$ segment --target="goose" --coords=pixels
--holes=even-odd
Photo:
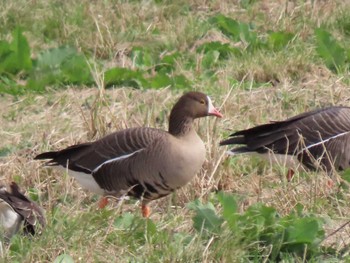
[[[99,208],[105,207],[108,202],[107,196],[119,197],[124,195],[134,197],[141,200],[142,215],[147,218],[151,213],[148,203],[153,200],[166,196],[189,182],[201,168],[205,160],[205,145],[198,135],[193,126],[194,119],[212,115],[220,118],[224,116],[214,107],[210,97],[200,92],[188,92],[183,95],[173,107],[170,114],[168,131],[146,127],[129,128],[112,133],[96,141],[83,143],[71,146],[63,150],[46,152],[37,155],[34,159],[50,159],[46,162],[46,166],[59,166],[64,168],[86,189],[103,196],[100,201]]]
[[[0,186],[0,219],[1,229],[3,232],[4,241],[9,242],[10,238],[17,233],[23,224],[23,229],[25,234],[30,234],[34,235],[37,231],[38,224],[43,228],[46,224],[44,212],[43,212],[42,208],[22,194],[18,185],[14,181],[10,185],[10,189],[8,192],[5,185]]]
[[[288,165],[303,167],[310,170],[316,170],[321,169],[327,172],[331,176],[334,171],[342,171],[350,167],[350,107],[332,106],[303,113],[282,121],[277,121],[261,125],[248,129],[238,131],[230,135],[228,139],[221,141],[219,145],[240,145],[228,151],[229,154],[234,155],[248,153],[256,153],[267,156],[271,159],[276,160],[280,163],[283,159],[288,167]],[[287,176],[290,180],[294,173],[294,170],[289,170]]]

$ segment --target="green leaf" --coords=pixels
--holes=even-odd
[[[94,81],[90,71],[89,66],[84,56],[79,55],[75,54],[63,62],[61,67],[62,73],[62,77],[65,83],[74,84],[86,84],[84,85],[92,84]]]
[[[344,171],[343,172],[341,175],[341,178],[350,183],[350,169],[349,168]]]
[[[241,0],[239,1],[242,8],[247,9],[254,5],[257,1],[258,0]]]
[[[178,52],[174,52],[173,54],[164,56],[160,61],[155,67],[155,69],[157,72],[164,73],[170,73],[174,70],[176,65],[176,61],[181,58],[181,54]]]
[[[291,244],[311,244],[318,240],[319,234],[320,234],[320,230],[319,221],[313,218],[296,218],[291,221],[289,226],[287,226],[286,233],[286,243]]]
[[[77,55],[77,52],[75,48],[67,46],[60,46],[62,47],[48,49],[43,51],[39,54],[37,59],[35,63],[35,66],[37,70],[43,69],[47,69],[52,70],[59,69],[62,64],[66,61],[73,56]]]
[[[93,79],[89,67],[84,56],[78,53],[75,48],[64,46],[46,50],[40,53],[36,59],[28,81],[27,86],[33,90],[43,90],[44,87],[48,85],[77,84],[93,84]]]
[[[112,68],[114,69],[107,70],[104,75],[105,85],[107,87],[114,85],[119,86],[130,86],[136,88],[143,88],[150,87],[150,85],[148,81],[143,77],[143,72],[141,71],[134,71],[130,69],[124,68]]]
[[[237,226],[237,222],[238,216],[237,214],[238,210],[237,202],[234,196],[227,194],[223,192],[219,192],[217,196],[218,196],[218,199],[221,204],[223,208],[223,217],[228,223],[231,229],[231,230],[235,230]]]
[[[154,76],[154,77],[150,79],[150,86],[157,89],[165,87],[171,87],[173,85],[173,81],[172,80],[167,74],[159,73]]]
[[[39,200],[39,192],[37,188],[29,188],[28,191],[29,198],[33,201],[38,202]]]
[[[135,215],[131,213],[127,212],[129,213],[125,213],[115,219],[114,224],[115,227],[119,229],[129,229],[133,224],[135,219]]]
[[[146,233],[148,236],[149,237],[154,236],[157,232],[157,228],[156,224],[150,219],[148,217],[145,221],[145,229]]]
[[[70,255],[66,254],[62,254],[57,257],[56,258],[54,261],[54,263],[74,263],[74,261],[72,257]]]
[[[180,74],[181,75],[176,75],[172,77],[172,87],[175,89],[182,89],[187,90],[191,89],[191,85],[192,86],[190,82],[184,75]]]
[[[207,70],[213,71],[213,70],[215,66],[218,62],[219,61],[220,53],[218,51],[214,50],[207,52],[204,56],[201,64],[204,69],[209,69]]]
[[[134,47],[131,52],[131,56],[133,63],[137,68],[144,69],[148,68],[154,65],[155,63],[155,62],[152,55],[150,51],[141,47]]]
[[[212,42],[205,43],[199,46],[196,51],[199,53],[201,53],[202,52],[206,54],[215,51],[219,53],[219,59],[226,59],[230,55],[240,56],[241,55],[241,51],[239,49],[232,47],[227,43],[224,44],[220,42],[216,41]]]
[[[253,31],[250,25],[245,23],[239,23],[240,37],[241,41],[247,45],[249,49],[253,49],[257,47],[260,43],[258,40],[257,33]]]
[[[333,71],[338,72],[344,67],[346,60],[346,53],[344,48],[340,46],[340,44],[334,39],[330,33],[320,28],[315,29],[316,45],[316,50],[319,55],[324,61],[327,67]]]
[[[252,30],[252,26],[249,24],[237,21],[225,16],[221,14],[211,17],[210,22],[212,23],[221,30],[221,32],[235,41],[240,41],[244,43],[248,46],[249,49],[254,49],[259,46],[263,44],[262,42],[258,40],[257,33]]]
[[[17,27],[13,32],[12,35],[13,38],[11,43],[7,43],[3,41],[0,44],[0,55],[1,59],[0,66],[0,72],[7,72],[13,74],[15,74],[22,70],[27,71],[32,68],[32,61],[30,55],[30,48],[26,38],[23,35],[21,29]]]
[[[214,207],[212,203],[208,202],[207,204],[203,204],[198,200],[196,200],[191,203],[188,204],[188,208],[195,211],[195,216],[192,218],[194,223],[194,227],[197,231],[201,232],[203,230],[210,234],[214,233],[216,234],[220,232],[221,226],[223,222],[223,219],[218,216],[217,215]]]
[[[280,31],[281,32],[273,32],[269,33],[268,38],[268,45],[274,50],[279,50],[287,46],[292,39],[294,38],[294,34]]]
[[[232,39],[236,41],[239,41],[240,39],[240,35],[241,31],[239,25],[239,24],[237,21],[227,17],[221,14],[218,14],[210,19],[210,22],[217,26],[222,32],[224,34]]]

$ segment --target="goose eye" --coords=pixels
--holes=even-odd
[[[202,100],[201,98],[200,103],[204,105],[205,104],[205,100],[203,98]]]

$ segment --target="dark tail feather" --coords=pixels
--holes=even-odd
[[[54,159],[58,154],[58,152],[54,151],[50,151],[52,152],[45,152],[38,155],[34,157],[35,160],[48,159]]]
[[[38,155],[34,158],[35,160],[44,159],[51,159],[59,162],[60,161],[64,160],[64,162],[71,158],[72,155],[80,154],[79,153],[84,150],[92,144],[90,143],[83,143],[81,144],[73,145],[68,147],[65,149],[58,151],[45,152]]]
[[[238,137],[233,137],[220,142],[220,146],[226,145],[239,144],[246,144],[246,140],[245,140],[244,136],[236,136]]]
[[[249,153],[256,152],[252,150],[251,150],[246,147],[237,147],[239,148],[234,148],[229,150],[228,153],[232,155],[240,154]]]

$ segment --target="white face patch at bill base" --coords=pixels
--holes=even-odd
[[[207,96],[208,105],[208,109],[207,111],[208,115],[212,115],[218,117],[218,118],[222,118],[223,116],[220,112],[220,111],[216,109],[213,105],[213,104],[209,96]]]
[[[212,112],[216,110],[215,107],[214,107],[212,102],[209,96],[207,96],[208,104],[208,113]]]

